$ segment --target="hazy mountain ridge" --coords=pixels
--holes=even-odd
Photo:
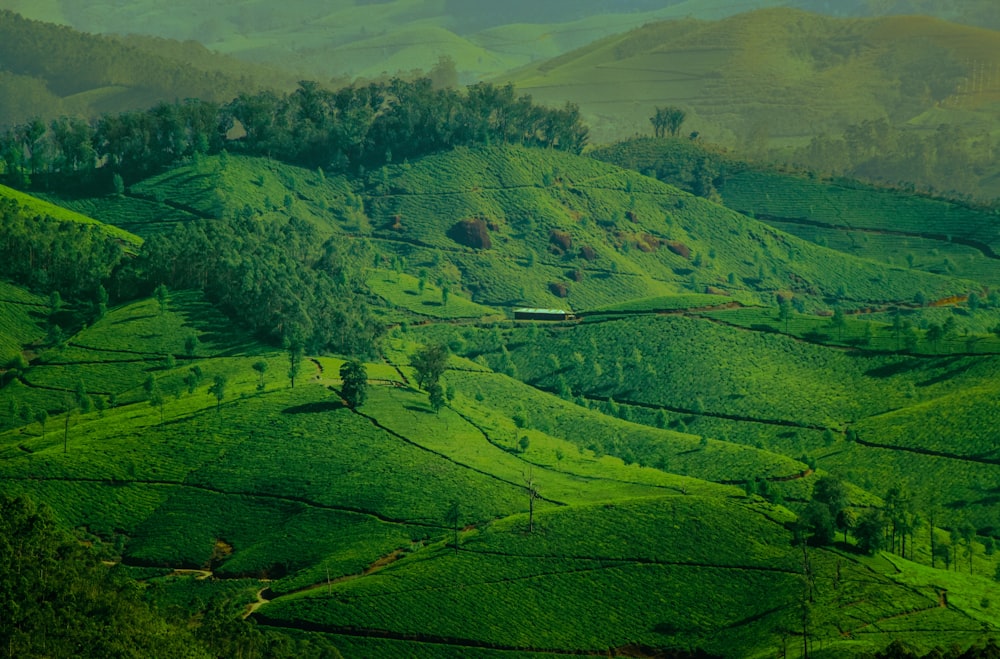
[[[159,101],[192,98],[227,101],[241,92],[256,90],[264,86],[289,86],[294,84],[292,77],[211,53],[198,44],[171,42],[143,37],[121,39],[85,34],[66,27],[25,19],[7,10],[0,13],[0,84],[0,125],[9,125],[37,117],[47,119],[65,115],[93,116],[99,113],[149,107]]]

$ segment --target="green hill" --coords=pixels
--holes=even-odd
[[[53,508],[56,521],[140,584],[145,598],[199,635],[263,649],[280,630],[312,648],[325,642],[345,656],[557,656],[565,654],[703,652],[726,657],[763,657],[807,644],[814,656],[850,656],[903,640],[924,652],[939,644],[967,647],[1000,625],[989,605],[997,563],[993,438],[1000,345],[984,333],[994,310],[954,306],[977,282],[851,256],[792,236],[753,218],[625,168],[556,150],[493,146],[460,148],[348,177],[237,155],[200,156],[111,196],[71,197],[69,207],[144,235],[142,246],[98,279],[115,293],[110,306],[95,313],[85,297],[73,309],[85,322],[59,323],[54,303],[10,284],[0,287],[1,350],[12,358],[0,373],[0,494],[31,496]],[[450,351],[438,388],[418,389],[422,349],[442,343]],[[340,369],[355,356],[365,359],[367,398],[348,407]],[[558,322],[510,320],[511,306],[570,307],[580,316]],[[919,200],[889,196],[879,213],[916,207]],[[937,340],[920,321],[945,324],[945,314],[956,319]],[[945,306],[910,309],[919,292]],[[352,344],[357,316],[371,332]],[[835,326],[833,310],[855,312]]]
[[[330,390],[340,360],[316,357],[295,389],[277,375],[267,375],[261,392],[252,362],[264,359],[278,374],[284,356],[235,335],[213,335],[220,322],[196,295],[173,294],[162,313],[151,299],[118,308],[70,341],[66,349],[43,356],[24,374],[27,387],[53,394],[44,405],[57,415],[61,388],[82,381],[89,396],[106,402],[71,414],[64,432],[62,419],[17,426],[0,435],[0,462],[5,494],[29,493],[53,506],[59,521],[125,564],[204,570],[216,579],[242,577],[239,600],[249,603],[247,591],[266,589],[254,615],[260,628],[322,630],[342,652],[381,656],[443,644],[458,648],[492,648],[502,657],[527,651],[591,651],[609,647],[696,647],[726,656],[763,656],[789,636],[802,598],[801,551],[791,545],[790,513],[728,487],[579,452],[553,459],[552,449],[568,454],[573,444],[557,438],[570,428],[531,431],[532,445],[521,454],[503,448],[493,407],[474,401],[473,388],[504,386],[535,410],[550,397],[497,376],[451,374],[462,393],[440,414],[431,413],[422,395],[407,387],[375,387],[360,413],[346,408]],[[939,609],[925,576],[909,587],[896,585],[877,563],[816,549],[811,558],[816,586],[813,639],[839,651],[881,647],[894,634],[934,626],[944,637],[965,644],[978,637],[981,625],[950,609]],[[191,577],[155,577],[150,597],[195,597],[206,588]],[[167,398],[160,407],[144,400],[143,383],[151,375]],[[705,455],[721,477],[727,469],[719,459],[730,449],[714,443]],[[228,376],[221,407],[206,388],[215,375]],[[539,489],[529,533],[525,473]],[[608,430],[628,436],[644,431],[610,418]],[[446,509],[458,501],[458,552]],[[184,353],[184,335],[201,336],[193,355]],[[203,375],[191,387],[181,380],[196,364]],[[668,443],[697,441],[659,430]],[[446,615],[458,605],[464,617]],[[119,392],[107,406],[107,390]]]
[[[508,75],[518,88],[547,103],[577,102],[592,128],[595,141],[603,142],[652,132],[649,120],[657,106],[678,106],[688,113],[683,129],[763,159],[800,162],[817,170],[968,194],[987,201],[998,197],[991,157],[978,136],[997,133],[995,114],[1000,86],[994,74],[998,49],[996,32],[918,16],[893,16],[871,19],[835,18],[784,8],[758,11],[716,21],[681,20],[652,23],[624,34],[609,37],[548,61],[536,63]]]
[[[0,185],[0,199],[6,199],[14,202],[26,213],[38,216],[48,217],[61,222],[65,222],[97,226],[110,237],[122,242],[130,250],[137,250],[142,242],[141,238],[125,229],[115,226],[111,223],[102,222],[84,214],[72,210],[63,205],[48,202],[41,198],[20,192],[6,186]]]
[[[802,238],[839,251],[888,264],[940,274],[950,274],[992,286],[997,284],[998,239],[995,209],[987,205],[977,205],[895,188],[876,187],[848,179],[819,177],[746,162],[712,146],[688,140],[644,138],[622,142],[591,152],[592,157],[648,174],[663,181],[717,199],[726,206]]]

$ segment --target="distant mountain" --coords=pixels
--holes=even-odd
[[[790,7],[839,16],[878,16],[898,14],[923,14],[980,27],[1000,28],[1000,10],[992,0],[853,0],[846,2],[823,0],[581,0],[577,2],[532,2],[521,0],[500,3],[477,0],[334,0],[317,4],[308,0],[290,0],[279,7],[262,0],[205,4],[194,0],[133,0],[110,11],[105,5],[66,0],[0,0],[0,8],[14,10],[30,18],[68,25],[87,32],[109,34],[144,34],[184,41],[193,39],[211,48],[247,60],[301,72],[302,77],[321,79],[363,76],[368,78],[414,69],[430,70],[442,55],[454,60],[463,83],[561,54],[607,36],[634,29],[652,21],[683,18],[715,20],[763,8]]]
[[[93,115],[100,113],[147,107],[161,100],[171,101],[191,97],[214,101],[228,100],[243,91],[253,91],[263,87],[290,86],[293,77],[212,53],[199,44],[146,37],[118,38],[85,34],[66,27],[26,19],[10,11],[0,11],[0,125],[9,125],[36,116],[50,118],[65,114]]]

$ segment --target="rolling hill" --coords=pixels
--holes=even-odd
[[[611,37],[547,62],[532,65],[512,75],[518,87],[547,102],[577,101],[592,120],[598,142],[649,130],[648,117],[654,105],[679,105],[689,110],[689,127],[716,141],[792,141],[823,133],[838,133],[851,123],[887,116],[898,124],[919,116],[937,103],[950,107],[977,108],[997,103],[998,86],[992,72],[996,64],[998,33],[919,17],[894,17],[875,19],[838,19],[787,9],[773,9],[748,13],[715,22],[692,20],[654,23],[625,34]],[[989,74],[980,82],[969,82],[982,65]]]
[[[986,305],[971,314],[962,299],[981,282],[853,256],[791,235],[754,218],[614,164],[548,149],[485,146],[454,149],[348,177],[239,155],[202,156],[112,194],[45,198],[144,237],[141,253],[107,278],[139,277],[156,263],[148,255],[177,236],[206,236],[225,227],[230,251],[215,244],[166,265],[233,260],[233,286],[265,288],[283,281],[235,257],[256,252],[258,236],[273,236],[339,281],[376,317],[387,333],[366,361],[367,399],[355,408],[345,404],[341,367],[356,355],[303,353],[255,337],[239,322],[257,309],[216,306],[202,290],[151,290],[141,280],[104,311],[50,339],[51,302],[11,284],[0,285],[1,348],[13,356],[0,371],[0,494],[30,496],[53,508],[56,520],[140,585],[146,599],[197,631],[223,606],[228,622],[215,636],[253,643],[280,629],[305,644],[327,642],[344,656],[552,656],[590,654],[762,657],[806,647],[814,657],[874,652],[899,639],[926,653],[936,645],[967,647],[997,628],[994,482],[998,465],[990,423],[996,417],[1000,342],[983,328],[998,312]],[[423,346],[448,346],[439,407],[416,383]],[[832,475],[844,479],[843,516],[817,518],[817,494]],[[510,320],[511,306],[570,307],[579,317],[558,323]],[[917,222],[919,201],[900,195],[883,199],[886,215],[907,209]],[[950,337],[933,341],[928,324],[953,316]],[[324,301],[314,297],[298,314],[319,314]],[[290,262],[277,262],[277,276],[297,273]],[[883,553],[864,543],[889,535]],[[941,306],[916,308],[919,293]],[[836,537],[820,539],[824,522]]]
[[[188,98],[200,98],[207,101],[226,101],[240,93],[267,87],[289,88],[294,85],[294,76],[218,55],[193,42],[179,43],[158,39],[134,37],[122,39],[79,32],[67,27],[26,19],[10,11],[0,12],[0,126],[9,126],[36,117],[50,119],[64,115],[95,116],[100,113],[150,107],[157,102]]]

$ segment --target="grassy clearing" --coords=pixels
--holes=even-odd
[[[919,290],[930,296],[956,294],[969,286],[927,273],[900,269],[837,254],[649,178],[598,161],[560,153],[505,147],[457,150],[424,158],[415,163],[390,167],[368,176],[364,205],[379,245],[407,256],[414,245],[441,250],[460,269],[462,287],[472,292],[475,300],[494,305],[528,304],[547,307],[567,305],[580,310],[620,303],[624,299],[704,292],[709,287],[752,300],[765,290],[768,297],[792,283],[799,294],[812,297],[833,296],[843,288],[862,301],[912,300]],[[454,225],[469,218],[481,218],[488,227],[489,247],[467,248],[451,237]]]
[[[239,214],[269,218],[285,218],[292,216],[313,224],[326,234],[344,229],[357,230],[363,222],[359,203],[346,179],[342,177],[327,177],[318,171],[311,171],[260,158],[228,156],[203,157],[191,163],[138,183],[130,188],[130,193],[146,200],[177,205],[199,216],[211,218]]]
[[[928,340],[926,324],[953,315],[951,309],[905,310],[900,315],[912,326],[898,330],[892,326],[891,313],[871,314],[867,313],[845,314],[842,327],[835,326],[830,308],[821,309],[822,316],[791,312],[787,321],[780,318],[778,309],[757,307],[719,311],[708,311],[698,314],[724,323],[761,332],[780,333],[814,343],[838,346],[848,346],[864,350],[929,355],[938,355],[954,353],[970,353],[993,354],[1000,353],[1000,338],[985,328],[992,325],[992,314],[985,312],[980,313],[983,322],[979,324],[980,333],[961,335],[969,328],[967,324],[945,340],[934,342]]]
[[[44,198],[67,209],[83,214],[145,238],[158,233],[169,231],[179,223],[197,219],[198,215],[157,201],[133,197],[114,195],[84,198],[70,197],[65,198],[49,195]]]
[[[562,329],[515,328],[511,330],[467,330],[464,351],[467,356],[482,355],[496,371],[514,370],[520,380],[557,392],[564,386],[571,392],[699,414],[706,413],[751,420],[778,421],[798,425],[838,428],[855,419],[909,404],[913,396],[924,400],[940,389],[936,387],[912,388],[915,383],[948,372],[943,364],[917,362],[906,356],[857,354],[799,342],[780,335],[747,331],[680,316],[630,317],[602,323],[586,323]],[[947,376],[939,384],[955,386]],[[882,374],[900,374],[899,378],[886,378]]]
[[[538,516],[538,530],[530,536],[523,533],[527,520],[523,516],[499,522],[462,540],[462,550],[456,554],[447,549],[428,555],[414,555],[369,578],[336,585],[334,599],[319,591],[269,604],[261,611],[268,617],[314,621],[322,625],[367,627],[495,643],[506,646],[563,649],[594,649],[640,642],[649,644],[704,643],[709,620],[743,620],[748,614],[761,613],[766,622],[749,632],[737,631],[741,641],[767,634],[774,621],[774,601],[791,595],[797,582],[796,575],[753,569],[794,565],[794,554],[780,525],[737,505],[694,496],[552,511]],[[740,525],[740,538],[754,538],[744,547],[741,540],[732,545],[732,553],[714,554],[709,536],[724,529],[715,523]],[[590,595],[586,604],[570,594],[585,586]],[[701,593],[693,596],[680,583],[701,583]],[[460,619],[442,614],[456,605],[465,613]],[[579,623],[572,626],[558,625],[556,620],[571,617]],[[768,593],[766,598],[746,598],[738,593]],[[472,626],[463,621],[475,619],[490,623]],[[730,569],[703,566],[702,560]],[[640,536],[650,544],[633,545]]]

